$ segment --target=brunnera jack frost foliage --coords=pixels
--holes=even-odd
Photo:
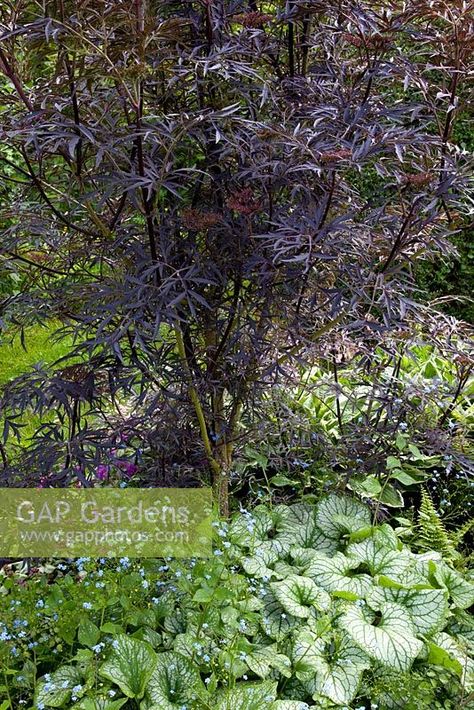
[[[4,439],[18,431],[18,415],[32,405],[41,420],[38,432],[20,459],[4,461],[5,477],[49,475],[51,483],[79,478],[84,483],[115,446],[117,431],[150,453],[149,475],[176,450],[209,471],[224,511],[233,450],[258,403],[262,385],[282,380],[340,338],[350,339],[354,353],[397,342],[414,326],[440,335],[435,313],[419,309],[411,270],[415,260],[450,250],[449,236],[461,228],[469,210],[470,159],[451,142],[453,124],[466,103],[466,78],[472,66],[472,2],[286,2],[224,1],[211,2],[47,0],[2,5],[0,47],[2,272],[15,277],[22,287],[2,301],[2,319],[20,324],[57,319],[75,338],[72,358],[50,374],[38,368],[7,388],[2,405],[6,423]],[[201,442],[196,455],[196,431]]]
[[[417,554],[403,542],[404,530],[387,524],[373,526],[370,508],[351,498],[332,495],[316,504],[259,506],[233,516],[228,523],[216,523],[216,548],[211,559],[170,560],[82,559],[51,565],[20,585],[3,578],[0,663],[9,670],[0,691],[8,686],[13,708],[21,707],[34,698],[34,710],[76,707],[80,710],[111,710],[135,706],[145,710],[305,710],[313,709],[446,710],[471,709],[474,686],[474,619],[467,611],[474,601],[474,584],[468,573],[459,572],[433,551]]]

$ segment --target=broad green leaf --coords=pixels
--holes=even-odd
[[[345,533],[349,533],[370,525],[371,521],[371,514],[369,508],[353,498],[345,496],[330,495],[319,503],[316,510],[316,524],[328,538],[338,540]]]
[[[461,609],[467,609],[474,604],[474,583],[465,580],[461,574],[452,569],[446,564],[442,562],[435,565],[434,576],[437,582],[448,590],[450,596],[454,604]]]
[[[258,579],[264,579],[262,578],[270,579],[274,575],[274,571],[265,565],[265,563],[262,557],[253,556],[251,557],[247,557],[242,559],[242,566],[245,571],[249,576],[254,577]]]
[[[369,537],[373,536],[374,532],[373,526],[366,526],[350,533],[348,537],[348,543],[358,542],[368,538]]]
[[[396,446],[399,451],[403,451],[405,450],[407,446],[407,442],[405,438],[401,433],[397,434],[395,442]]]
[[[382,487],[378,479],[372,475],[367,476],[361,481],[351,480],[351,489],[364,496],[369,497],[376,499],[380,493],[382,489]]]
[[[456,657],[452,655],[445,649],[431,641],[429,641],[427,645],[428,649],[428,655],[427,662],[431,664],[441,666],[451,671],[460,677],[462,677],[463,671],[463,666]]]
[[[411,476],[406,472],[402,469],[396,469],[391,472],[391,478],[395,479],[401,483],[406,486],[416,485],[420,482]]]
[[[474,615],[464,610],[456,609],[453,612],[453,617],[450,624],[450,633],[452,634],[463,643],[465,643],[471,648],[471,653],[474,657]]]
[[[264,681],[260,683],[247,683],[243,682],[237,683],[235,687],[227,691],[221,691],[217,696],[212,706],[217,710],[258,710],[262,710],[272,707],[272,703],[276,700],[277,684],[272,681]]]
[[[402,465],[401,460],[393,456],[388,456],[386,460],[386,464],[388,469],[401,469]]]
[[[303,681],[312,681],[314,685],[314,692],[330,698],[336,705],[346,705],[351,702],[356,694],[363,671],[371,666],[368,656],[346,635],[328,645],[324,639],[314,632],[304,629],[296,636],[293,649],[293,667],[296,677]]]
[[[153,609],[133,609],[127,614],[126,618],[126,622],[131,625],[136,627],[145,626],[149,626],[153,628],[156,623],[156,617],[155,613]]]
[[[292,615],[287,613],[284,607],[275,597],[272,593],[267,593],[263,600],[264,604],[262,610],[262,626],[265,633],[270,637],[278,641],[286,637],[290,632],[300,622]]]
[[[148,626],[143,626],[133,633],[133,637],[145,641],[151,645],[155,649],[160,648],[162,641],[161,635],[153,629]]]
[[[440,632],[432,639],[435,644],[448,653],[451,658],[459,663],[462,669],[461,676],[461,680],[467,693],[474,692],[474,660],[468,654],[467,649],[458,640],[443,632]]]
[[[126,635],[118,635],[113,642],[114,647],[111,655],[100,668],[99,673],[119,686],[126,696],[132,698],[142,698],[145,688],[155,668],[157,656],[152,647],[144,641],[139,640]]]
[[[314,506],[303,503],[291,506],[288,510],[287,516],[283,519],[279,528],[278,539],[284,542],[296,547],[317,549],[331,554],[337,550],[337,543],[326,536],[319,528],[316,522],[316,516],[317,510]]]
[[[259,544],[253,551],[253,556],[243,558],[242,565],[247,574],[254,577],[261,578],[266,577],[270,578],[273,574],[273,570],[270,567],[287,554],[288,548],[281,542],[276,540],[272,540]]]
[[[254,555],[257,550],[261,550],[265,552],[276,554],[278,557],[278,559],[282,559],[287,556],[292,545],[291,541],[289,540],[282,539],[280,537],[267,540],[261,543],[254,549]]]
[[[402,493],[395,486],[390,483],[385,483],[380,494],[378,495],[377,500],[384,504],[385,506],[398,508],[400,507],[404,507],[404,501]]]
[[[409,554],[398,550],[389,549],[379,540],[372,538],[348,546],[346,555],[351,559],[359,561],[360,564],[368,568],[372,577],[381,574],[398,580],[410,565],[411,561]]]
[[[375,578],[377,585],[384,588],[399,589],[406,589],[407,585],[403,584],[383,575],[379,575]]]
[[[433,458],[438,458],[436,457],[432,457],[424,455],[416,445],[412,443],[411,442],[408,446],[409,450],[410,451],[412,455],[412,459],[420,461],[425,461],[423,460],[429,461]]]
[[[78,629],[78,639],[79,643],[86,646],[91,647],[95,646],[98,642],[100,637],[100,630],[88,617],[84,617],[80,622]]]
[[[374,608],[379,608],[385,602],[392,602],[400,605],[408,611],[414,626],[417,635],[430,635],[442,629],[445,625],[449,609],[447,595],[444,590],[436,589],[414,589],[410,590],[378,587],[374,589],[367,598],[367,603]]]
[[[399,541],[396,533],[392,527],[387,523],[385,523],[373,529],[372,537],[375,542],[384,546],[389,549],[395,550],[399,550]]]
[[[166,616],[163,620],[163,625],[165,630],[172,635],[176,635],[180,633],[184,633],[186,629],[187,623],[184,613],[179,609],[175,609],[174,612],[170,612],[170,615]],[[203,589],[203,595],[207,590],[208,589]]]
[[[122,698],[114,700],[106,696],[98,696],[95,698],[84,698],[76,707],[80,710],[120,710],[124,704],[128,702],[128,698]]]
[[[317,587],[313,580],[308,577],[293,575],[282,581],[271,583],[270,587],[276,598],[284,608],[286,612],[297,618],[307,618],[310,614],[312,606],[320,611],[327,611],[330,607],[331,601],[327,592]]]
[[[407,671],[424,646],[415,636],[415,631],[408,611],[396,604],[390,603],[383,603],[380,610],[381,614],[380,619],[355,604],[344,613],[340,620],[340,624],[346,631],[355,643],[368,655],[386,665],[400,671]]]
[[[319,692],[329,698],[337,705],[347,705],[352,702],[357,693],[363,671],[370,667],[370,661],[367,655],[346,636],[339,645],[334,655],[329,654],[329,664],[326,673],[322,676]]]
[[[70,700],[72,688],[83,683],[83,675],[77,667],[69,666],[64,666],[51,673],[48,681],[41,681],[36,692],[35,701],[36,706],[43,704],[44,706],[56,708],[61,707]]]
[[[206,693],[205,687],[201,679],[198,669],[190,660],[175,652],[165,652],[158,654],[156,664],[146,687],[145,699],[150,703],[152,708],[163,710],[174,710],[195,700]]]
[[[188,633],[178,635],[174,638],[173,645],[173,651],[180,655],[189,659],[195,658],[197,648],[204,654],[210,654],[218,651],[220,647],[207,637],[200,637],[194,632],[186,632]],[[239,627],[238,626],[237,622],[234,627],[235,628]]]
[[[240,547],[251,547],[267,539],[269,532],[273,529],[274,523],[271,513],[268,509],[263,506],[257,506],[251,513],[239,515],[233,519],[229,527],[228,536],[230,541]]]
[[[425,377],[430,378],[432,378],[438,376],[439,374],[438,370],[432,360],[428,360],[424,368],[424,373]]]
[[[278,561],[274,566],[275,577],[279,580],[288,578],[290,576],[299,575],[300,569],[292,565],[285,561]]]
[[[272,669],[276,669],[285,677],[291,677],[291,661],[286,655],[278,653],[278,648],[276,644],[271,645],[254,649],[246,655],[245,662],[251,671],[263,679],[264,679],[271,673]]]
[[[290,551],[293,561],[294,565],[302,571],[307,568],[312,560],[322,554],[327,554],[310,548],[292,547]]]
[[[372,579],[366,574],[358,574],[352,573],[353,569],[357,567],[359,563],[357,560],[352,560],[346,557],[342,553],[337,553],[331,558],[323,554],[316,554],[304,571],[304,575],[311,578],[316,583],[329,592],[348,592],[357,597],[364,597],[373,585]]]
[[[116,635],[124,633],[124,629],[121,625],[111,622],[107,622],[100,626],[101,632],[108,634]]]
[[[323,674],[327,671],[328,667],[324,654],[325,648],[325,642],[319,635],[305,627],[295,635],[292,653],[293,670],[296,676],[300,680],[307,680],[312,678],[318,673]]]
[[[296,483],[295,481],[291,479],[286,476],[280,474],[276,474],[278,475],[273,476],[270,480],[271,485],[278,487],[295,487]]]

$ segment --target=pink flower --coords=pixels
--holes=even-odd
[[[97,466],[95,473],[96,477],[100,480],[104,480],[108,477],[109,471],[109,466],[102,464],[101,464]]]
[[[130,461],[123,460],[119,460],[115,462],[117,466],[123,473],[129,477],[132,477],[138,470],[138,466]]]

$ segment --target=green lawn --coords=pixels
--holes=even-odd
[[[52,322],[47,326],[40,326],[36,325],[25,329],[24,348],[18,335],[14,337],[13,342],[9,342],[6,336],[0,343],[0,385],[5,383],[29,370],[33,366],[38,363],[51,364],[61,357],[66,355],[71,346],[71,338],[65,338],[58,342],[53,335],[60,325],[56,322]]]
[[[68,353],[72,342],[69,337],[58,341],[53,337],[55,332],[60,326],[59,322],[52,321],[46,326],[35,325],[25,329],[24,347],[19,336],[15,336],[11,342],[6,335],[0,343],[0,386],[28,371],[32,367],[38,363],[49,365]],[[42,421],[39,416],[30,412],[23,415],[22,420],[24,424],[22,431],[22,445],[26,445]],[[15,455],[9,444],[7,448],[10,456]],[[54,418],[54,414],[50,415]]]

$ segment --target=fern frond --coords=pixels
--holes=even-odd
[[[459,528],[454,532],[451,535],[452,542],[456,549],[458,549],[467,534],[472,530],[474,530],[474,518],[472,518],[467,521]]]
[[[427,489],[422,489],[421,496],[421,503],[418,516],[417,545],[421,550],[433,550],[439,552],[446,561],[450,562],[454,562],[459,556],[454,544],[447,531]]]

